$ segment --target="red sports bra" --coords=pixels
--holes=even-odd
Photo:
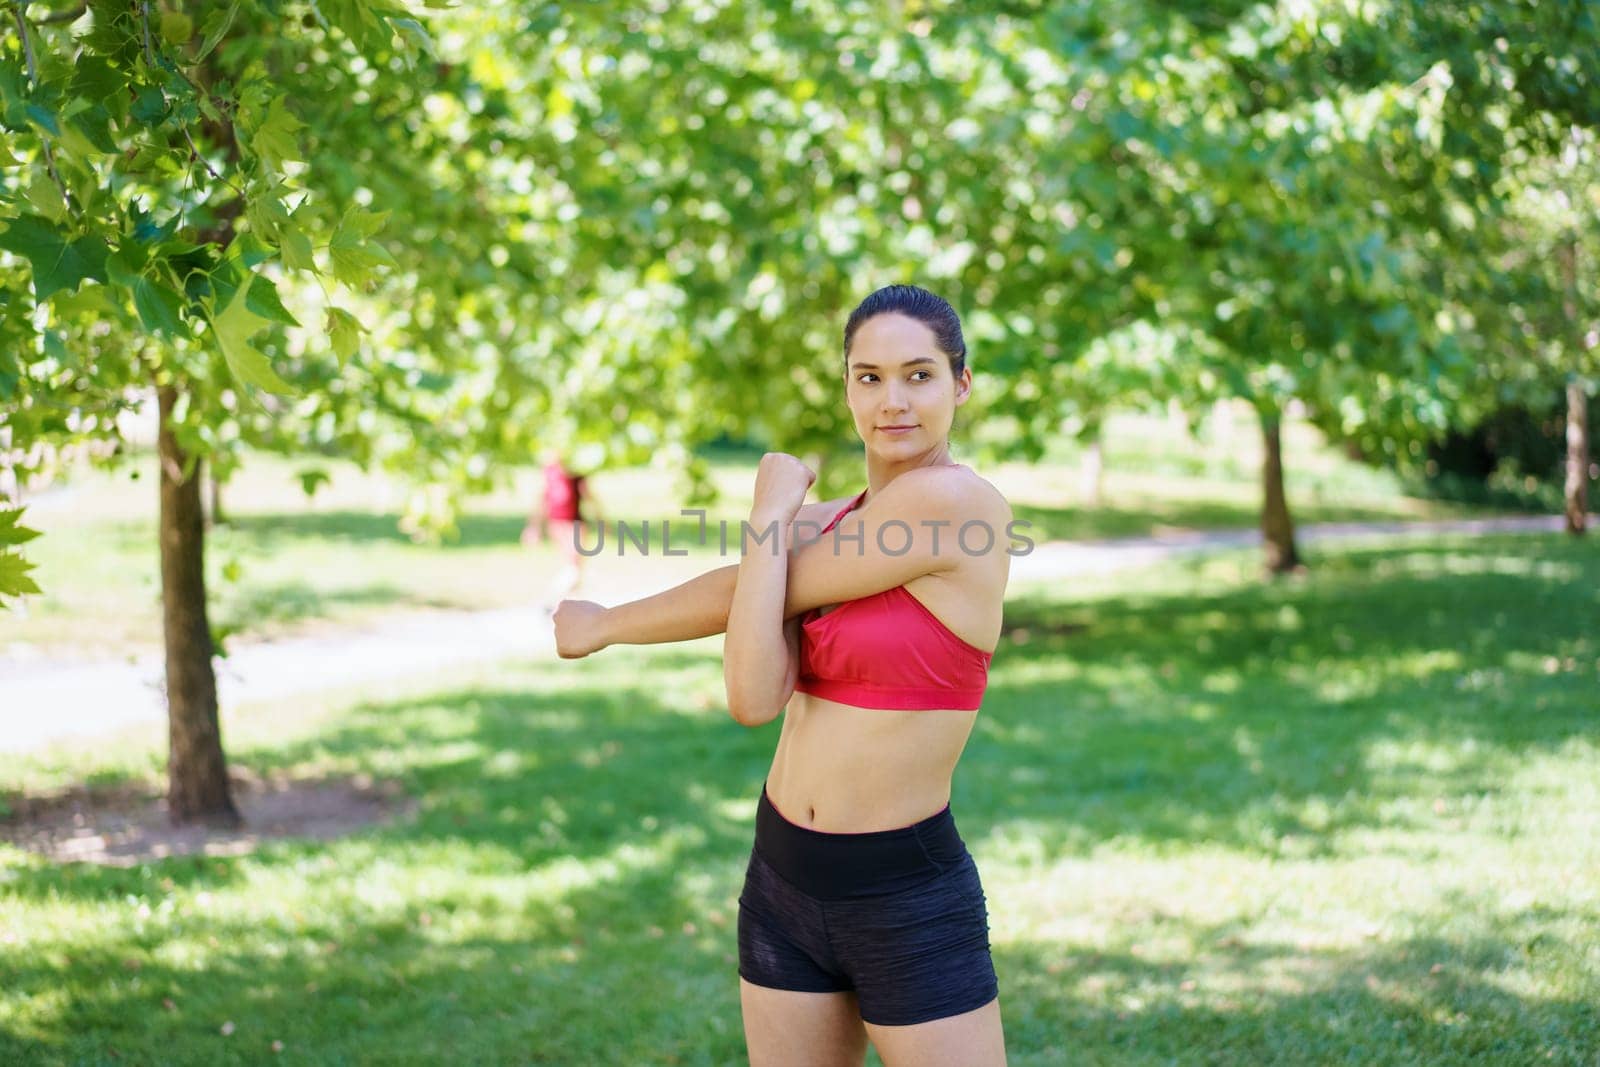
[[[799,670],[795,690],[856,707],[893,710],[978,709],[985,691],[992,654],[963,641],[902,585],[840,604],[824,615],[815,609],[802,616]],[[867,495],[865,489],[822,530],[826,534]]]

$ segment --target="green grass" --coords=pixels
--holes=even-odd
[[[1315,551],[1307,578],[1263,587],[1245,554],[1016,592],[985,707],[956,780],[954,810],[984,874],[1013,1064],[1428,1063],[1593,1063],[1600,1052],[1600,590],[1600,546],[1543,535]],[[434,692],[400,689],[230,711],[225,728],[236,762],[263,774],[371,774],[398,780],[420,805],[413,821],[325,844],[276,842],[245,858],[168,860],[127,871],[52,864],[0,850],[0,1062],[256,1062],[281,1040],[285,1062],[741,1063],[734,961],[736,901],[757,795],[777,729],[741,730],[723,716],[716,641],[677,647],[615,650],[579,663],[522,662],[476,672]],[[159,761],[152,743],[0,762],[0,780],[44,789],[97,772],[102,781],[149,778]]]
[[[514,488],[470,502],[455,540],[435,546],[415,544],[399,530],[404,488],[389,480],[320,460],[312,465],[331,471],[333,482],[307,501],[296,475],[303,465],[264,455],[249,459],[224,494],[231,522],[209,534],[206,558],[214,628],[250,641],[369,623],[395,611],[462,610],[520,605],[537,600],[560,563],[553,549],[523,550],[517,542],[537,473],[523,472]],[[45,596],[28,598],[21,612],[0,612],[0,654],[89,657],[155,654],[161,646],[154,488],[146,455],[115,473],[78,472],[62,495],[29,508],[26,521],[46,535],[26,548]],[[1254,527],[1258,520],[1258,447],[1251,426],[1211,427],[1194,440],[1165,418],[1129,417],[1112,420],[1107,429],[1105,499],[1095,507],[1084,506],[1076,447],[1063,441],[1042,464],[978,465],[1006,493],[1034,541],[1147,535],[1169,529]],[[1461,508],[1407,498],[1392,475],[1357,466],[1322,444],[1308,426],[1292,424],[1287,430],[1292,504],[1299,522],[1440,517],[1465,513]],[[659,554],[661,520],[678,517],[683,498],[659,470],[603,470],[593,481],[608,521],[627,520],[635,531],[650,519],[651,551]],[[720,453],[712,457],[713,478],[725,496],[709,517],[735,523],[748,514],[755,462],[746,454]],[[698,547],[693,523],[683,518],[673,526],[673,547],[716,562],[716,537]],[[589,566],[598,573],[622,570],[611,547]]]

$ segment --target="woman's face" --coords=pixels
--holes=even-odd
[[[964,368],[959,378],[952,374],[949,358],[938,349],[933,331],[918,320],[896,313],[882,313],[859,325],[847,359],[846,396],[857,430],[869,452],[894,460],[911,460],[945,446],[956,408],[967,401],[971,385],[970,369]]]

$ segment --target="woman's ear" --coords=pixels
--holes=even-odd
[[[955,381],[955,406],[960,406],[966,402],[970,396],[972,379],[970,367],[963,367],[962,371]]]

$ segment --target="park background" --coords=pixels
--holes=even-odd
[[[806,456],[830,496],[864,477],[839,390],[842,318],[874,286],[910,280],[942,292],[964,314],[977,390],[957,421],[955,450],[1005,491],[1040,547],[1016,563],[989,693],[952,798],[985,879],[1014,1062],[1592,1062],[1600,1049],[1599,559],[1585,531],[1600,314],[1596,289],[1600,29],[1587,3],[1154,3],[482,4],[406,10],[380,0],[9,3],[0,44],[0,492],[0,737],[0,1059],[23,1062],[425,1061],[728,1063],[742,1057],[732,956],[737,888],[772,730],[742,731],[723,715],[717,639],[557,663],[535,603],[557,557],[517,543],[545,449],[592,473],[607,520],[658,521],[693,505],[736,521],[763,448]],[[690,556],[591,560],[599,599],[621,599],[722,561],[683,539]],[[400,653],[401,635],[472,649],[446,661]]]

